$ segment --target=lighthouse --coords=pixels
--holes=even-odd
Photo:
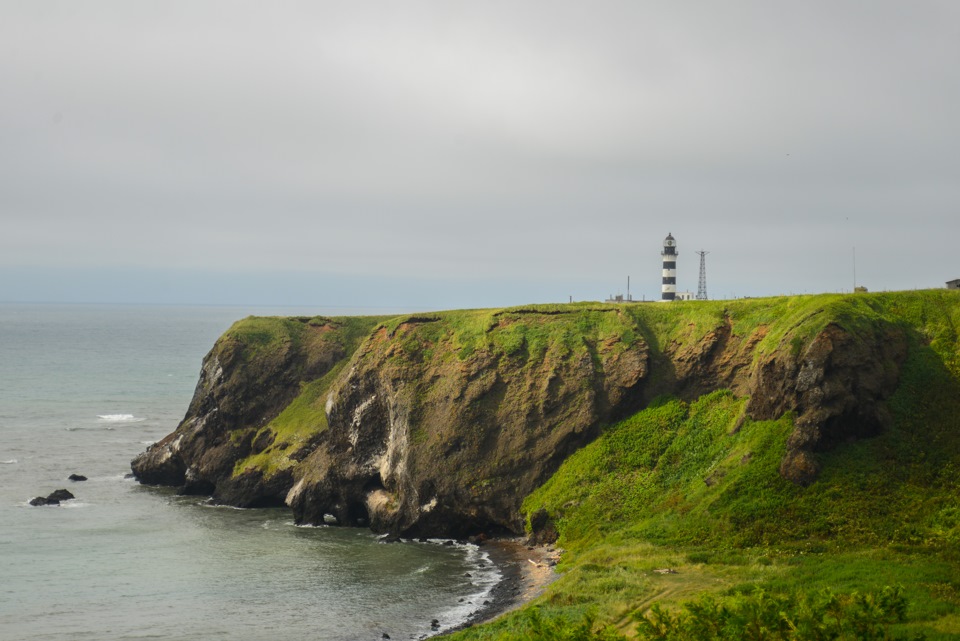
[[[677,256],[676,245],[676,241],[670,232],[663,242],[662,261],[662,301],[673,301],[676,297],[676,260]]]

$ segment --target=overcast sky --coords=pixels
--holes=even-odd
[[[851,290],[855,279],[872,290],[940,287],[960,274],[960,3],[927,1],[589,2],[321,2],[0,0],[0,301],[62,301],[271,304],[429,309],[597,299],[625,291],[629,274],[634,297],[659,298],[661,243],[671,231],[679,244],[678,287],[696,292],[700,249],[706,250],[709,297]]]

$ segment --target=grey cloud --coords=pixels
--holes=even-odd
[[[948,2],[533,3],[480,3],[3,2],[0,45],[0,266],[282,271],[337,275],[531,280],[563,292],[569,282],[610,283],[592,296],[606,296],[626,275],[655,295],[659,242],[671,230],[681,244],[681,287],[696,288],[694,249],[707,248],[718,295],[850,289],[850,254],[856,245],[864,281],[878,289],[936,285],[958,275],[950,241],[957,228],[960,82],[953,66],[960,57],[960,9]],[[924,238],[929,249],[919,256],[902,251],[905,238]]]

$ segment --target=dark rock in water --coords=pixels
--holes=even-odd
[[[440,625],[438,619],[432,619],[431,622],[431,630],[435,630],[439,629]]]
[[[389,634],[385,632],[384,631],[381,638],[384,639],[389,639],[391,638]]]
[[[58,489],[53,492],[49,495],[46,498],[48,502],[53,501],[57,502],[74,499],[75,497],[72,493],[65,489]]]
[[[87,481],[88,479],[86,476],[77,474],[71,474],[68,478],[68,480],[76,482]]]
[[[59,505],[61,501],[70,500],[75,498],[74,495],[65,489],[57,489],[46,497],[36,497],[30,500],[29,504],[32,506]]]
[[[400,543],[402,539],[398,536],[394,535],[388,535],[381,538],[380,541],[382,543]]]

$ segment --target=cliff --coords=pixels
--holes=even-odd
[[[447,312],[389,318],[250,318],[237,322],[206,355],[194,397],[178,429],[132,461],[133,472],[142,483],[176,486],[235,506],[290,505],[298,522],[321,523],[330,514],[341,524],[362,525],[393,534],[465,536],[473,533],[523,532],[522,500],[549,479],[567,457],[593,440],[612,422],[630,415],[666,395],[690,402],[717,390],[727,390],[743,404],[737,423],[787,418],[793,430],[778,456],[780,475],[801,487],[817,478],[822,453],[841,443],[882,433],[892,422],[887,402],[897,389],[909,350],[933,340],[900,306],[901,294],[858,294],[724,301],[621,305],[577,304]],[[918,292],[908,310],[958,308],[958,296],[945,292]]]

